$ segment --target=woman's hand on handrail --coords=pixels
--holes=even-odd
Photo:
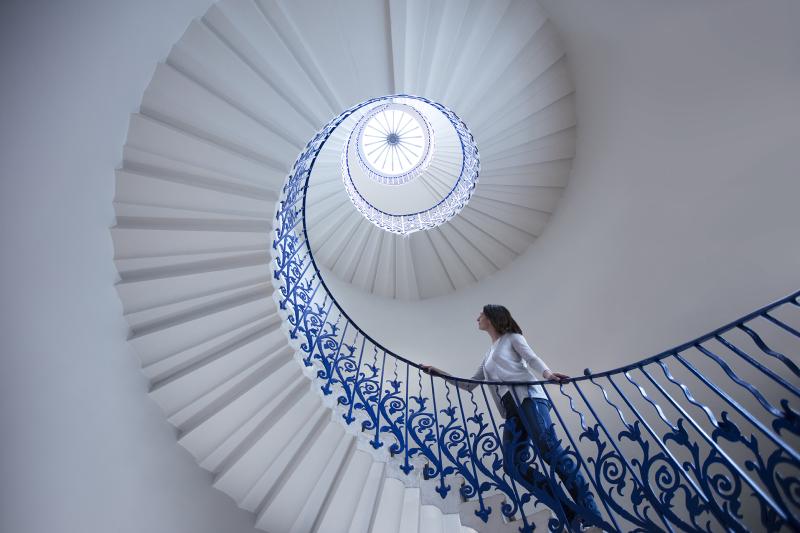
[[[420,368],[426,373],[432,376],[438,376],[453,383],[453,384],[459,388],[470,391],[477,386],[473,383],[466,383],[460,379],[431,365],[424,364],[420,364]]]
[[[436,375],[443,376],[448,376],[450,375],[433,366],[425,364],[421,364],[420,367],[425,373],[430,374],[436,376]]]
[[[562,373],[549,371],[550,370],[545,370],[542,375],[546,379],[551,381],[560,383],[566,380],[570,379],[570,376]]]

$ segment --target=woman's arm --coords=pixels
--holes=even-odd
[[[445,379],[454,377],[453,376],[431,365],[422,364],[420,366],[424,372],[434,375],[438,375],[445,378]],[[469,383],[458,381],[454,381],[453,383],[460,388],[465,390],[470,391],[476,387],[477,383]],[[483,369],[483,365],[482,364],[470,379],[475,380],[485,380],[485,375]]]
[[[559,382],[570,378],[566,375],[558,372],[552,372],[547,366],[542,359],[535,354],[528,344],[525,338],[519,334],[511,334],[511,340],[512,346],[517,353],[527,364],[533,370],[537,373],[542,375],[544,379]]]

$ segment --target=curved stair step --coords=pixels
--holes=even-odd
[[[299,109],[295,109],[295,103],[266,80],[213,29],[205,19],[192,21],[181,40],[171,51],[167,60],[168,64],[242,112],[251,116],[269,129],[296,146],[301,146],[313,135],[320,125]]]
[[[284,418],[290,411],[291,402],[301,402],[306,384],[292,364],[277,362],[280,366],[276,369],[270,368],[270,372],[255,383],[245,383],[249,387],[227,403],[210,412],[197,421],[191,420],[182,426],[179,443],[195,456],[204,468],[218,473],[220,479],[224,478],[227,471],[224,465],[232,466],[235,458],[245,454],[265,432],[286,423],[295,428],[296,419],[302,419],[303,413],[307,418],[316,404],[311,399],[303,401],[296,411],[294,417]],[[276,444],[281,441],[273,435],[272,439]]]
[[[286,172],[225,146],[141,113],[132,115],[126,145],[126,163],[133,157],[137,161],[144,161],[150,165],[152,160],[159,164],[177,162],[190,165],[194,168],[202,168],[220,175],[229,175],[274,191],[280,190],[286,177]]]
[[[342,448],[344,437],[350,441],[353,437],[346,434],[340,425],[330,423],[329,413],[323,410],[319,431],[312,433],[309,440],[301,447],[297,449],[288,463],[280,479],[272,488],[270,497],[263,502],[258,512],[256,526],[262,529],[287,532],[295,530],[295,524],[302,515],[312,494],[320,494],[315,489],[322,480],[330,477],[330,469],[339,466],[334,462],[343,458]]]
[[[422,531],[421,526],[420,492],[418,488],[410,488],[408,487],[403,490],[403,497],[400,521],[398,527],[398,533],[419,533]]]
[[[272,25],[261,6],[255,1],[238,1],[220,2],[212,6],[204,16],[203,21],[236,55],[269,84],[300,113],[305,114],[308,121],[320,127],[334,114],[338,111],[324,89],[315,85],[298,61],[290,47]]]
[[[402,481],[389,477],[384,477],[378,505],[375,511],[373,522],[370,533],[400,533],[399,528],[402,516],[405,491],[405,487]]]
[[[367,453],[354,448],[336,481],[336,485],[332,488],[330,497],[321,515],[315,530],[327,533],[364,533],[366,526],[359,528],[356,518],[364,513],[368,518],[375,503],[375,494],[377,494],[377,484],[375,478],[380,476],[373,471],[377,468],[382,472],[382,463],[374,462],[371,456]],[[363,508],[359,508],[362,504],[363,499]]]

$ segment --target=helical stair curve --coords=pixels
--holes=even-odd
[[[508,383],[435,376],[423,372],[419,365],[383,347],[353,321],[331,293],[314,258],[305,222],[306,199],[316,157],[338,126],[371,100],[346,111],[318,133],[298,158],[279,201],[273,245],[274,277],[279,282],[275,296],[301,360],[334,411],[376,450],[384,450],[404,474],[419,472],[444,501],[455,488],[462,500],[476,502],[475,515],[486,523],[495,512],[524,532],[536,528],[525,505],[539,503],[553,511],[546,527],[553,532],[578,527],[566,520],[568,511],[597,527],[611,531],[786,531],[800,528],[800,450],[800,418],[795,406],[800,393],[800,369],[792,358],[800,346],[800,291],[788,296],[697,339],[623,367],[571,379],[564,383],[536,382]],[[492,387],[542,384],[565,442],[561,455],[547,457],[531,443],[522,453],[525,463],[536,473],[536,482],[525,484],[505,470],[511,450],[504,446],[503,425],[491,401]],[[603,516],[598,520],[569,498],[564,484],[551,465],[566,462],[588,479]]]
[[[366,291],[396,298],[415,299],[450,293],[500,269],[529,247],[543,228],[567,180],[574,147],[574,105],[563,52],[552,27],[536,2],[295,2],[225,0],[192,23],[153,76],[138,113],[133,115],[116,183],[116,224],[111,230],[120,278],[117,289],[152,396],[178,431],[178,440],[214,478],[214,485],[255,516],[256,527],[268,531],[416,532],[505,531],[559,528],[564,512],[543,494],[525,494],[491,457],[502,420],[485,408],[484,385],[469,394],[444,381],[419,374],[416,366],[374,343],[350,321],[319,282],[323,270]],[[680,530],[685,524],[680,505],[692,512],[690,529],[751,529],[792,529],[797,505],[796,419],[790,401],[772,396],[783,390],[797,396],[796,372],[787,338],[797,337],[797,294],[708,337],[625,369],[572,382],[559,391],[548,385],[569,450],[580,450],[581,468],[597,468],[592,484],[607,526],[624,530]],[[312,200],[295,228],[284,227],[300,173],[291,165],[344,109],[378,95],[420,94],[453,107],[470,126],[481,149],[481,182],[469,204],[449,224],[403,239],[374,228],[353,209],[343,191],[317,180],[302,192]],[[646,389],[630,372],[635,369],[660,392],[676,387],[654,421],[642,411],[657,404],[631,400]],[[311,246],[290,259],[319,262],[295,278],[296,269],[273,263],[291,241],[302,247],[305,229],[312,229]],[[748,381],[723,351],[766,376],[775,388]],[[717,378],[731,380],[737,392],[710,385],[715,370],[691,359],[686,350],[721,369]],[[321,157],[315,164],[316,173],[338,177],[338,162]],[[600,390],[598,380],[635,382],[634,395],[614,397],[623,385],[615,381]],[[345,232],[323,233],[322,207]],[[689,476],[691,489],[650,490]],[[308,281],[315,296],[305,302],[296,298]],[[651,365],[663,367],[668,383],[656,381]],[[690,455],[685,471],[676,467],[683,458],[673,444]],[[685,443],[682,431],[699,429],[698,438]],[[727,477],[708,471],[738,464]],[[656,431],[656,424],[671,424],[672,437]],[[348,243],[363,254],[342,254]],[[378,271],[398,273],[393,279],[378,276]],[[317,304],[335,312],[319,316]],[[746,337],[732,341],[729,331]]]

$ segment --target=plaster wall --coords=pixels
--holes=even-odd
[[[114,168],[119,165],[129,114],[136,110],[157,61],[162,60],[193,17],[201,15],[211,3],[207,0],[143,1],[132,2],[83,0],[67,2],[3,2],[0,6],[0,105],[1,109],[0,256],[0,530],[9,533],[179,532],[238,533],[253,531],[253,517],[211,486],[211,478],[176,442],[174,431],[148,396],[136,356],[126,342],[127,327],[113,285],[116,279],[109,228],[113,223]]]

